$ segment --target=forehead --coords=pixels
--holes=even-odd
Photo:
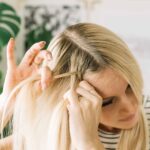
[[[84,76],[84,80],[88,81],[96,90],[103,98],[114,96],[118,96],[123,92],[124,92],[128,83],[127,82],[120,74],[115,71],[109,68],[110,69],[106,69],[96,73],[86,73]]]

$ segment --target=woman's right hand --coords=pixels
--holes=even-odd
[[[48,59],[46,60],[51,60],[52,57],[50,52],[46,50],[39,51],[45,46],[45,42],[43,41],[36,43],[33,45],[31,47],[25,54],[19,65],[16,64],[16,60],[14,50],[15,46],[15,42],[13,38],[11,38],[8,43],[7,48],[7,70],[5,78],[3,90],[3,94],[4,94],[8,95],[16,85],[30,76],[39,72],[39,64],[41,64],[43,60]],[[51,72],[49,68],[45,66],[41,71],[41,79],[39,84],[39,88],[44,89],[50,84],[51,76]]]

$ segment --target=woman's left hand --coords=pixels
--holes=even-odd
[[[96,150],[103,149],[103,147],[98,137],[98,128],[100,117],[100,113],[102,101],[102,99],[101,97],[89,83],[85,81],[81,81],[79,85],[76,90],[77,91],[71,90],[69,90],[64,96],[65,99],[68,100],[69,105],[68,103],[67,107],[69,112],[69,118],[70,132],[72,144],[79,150],[90,149],[88,150],[92,149]]]

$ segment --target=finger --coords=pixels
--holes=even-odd
[[[85,89],[94,95],[101,98],[102,100],[102,98],[96,91],[94,87],[87,82],[87,81],[84,80],[80,82],[79,85],[81,87]]]
[[[66,102],[67,100],[66,104],[68,104],[66,106],[69,112],[69,115],[72,116],[73,114],[75,120],[75,118],[80,118],[81,120],[81,112],[82,114],[80,107],[79,101],[77,93],[74,93],[76,92],[72,90],[68,90],[64,95],[64,98]]]
[[[7,68],[9,69],[13,68],[12,69],[15,67],[16,67],[15,55],[14,52],[15,42],[13,38],[11,38],[8,43],[7,48]]]
[[[53,81],[53,77],[52,72],[48,66],[44,64],[41,69],[41,82],[42,90],[45,90],[51,83]]]
[[[76,90],[77,93],[82,96],[88,100],[95,106],[96,106],[102,103],[102,100],[100,96],[99,97],[97,93],[95,96],[96,91],[94,92],[94,90],[91,92],[93,92],[95,93],[93,93],[92,93],[81,87],[78,87]]]
[[[44,59],[47,59],[48,61],[52,60],[52,55],[50,51],[46,50],[43,50],[41,51],[35,56],[34,61],[36,64],[41,64]]]
[[[68,107],[72,106],[76,106],[79,105],[79,101],[77,93],[72,89],[68,90],[64,95],[64,99],[67,99],[69,103],[70,106]]]
[[[95,90],[93,86],[88,83],[88,82],[84,80],[80,82],[79,85],[80,86],[88,90],[89,91]]]
[[[80,105],[82,109],[87,109],[87,111],[90,107],[91,109],[91,102],[90,102],[83,97],[80,97]]]
[[[45,45],[47,43],[45,41],[41,41],[41,42],[36,43],[33,45],[31,47],[26,53],[20,64],[21,65],[26,66],[30,66],[32,64],[33,60],[35,57]]]

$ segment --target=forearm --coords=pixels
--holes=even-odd
[[[9,136],[3,139],[0,139],[0,150],[12,150],[13,148],[13,136],[11,136],[13,135]]]

